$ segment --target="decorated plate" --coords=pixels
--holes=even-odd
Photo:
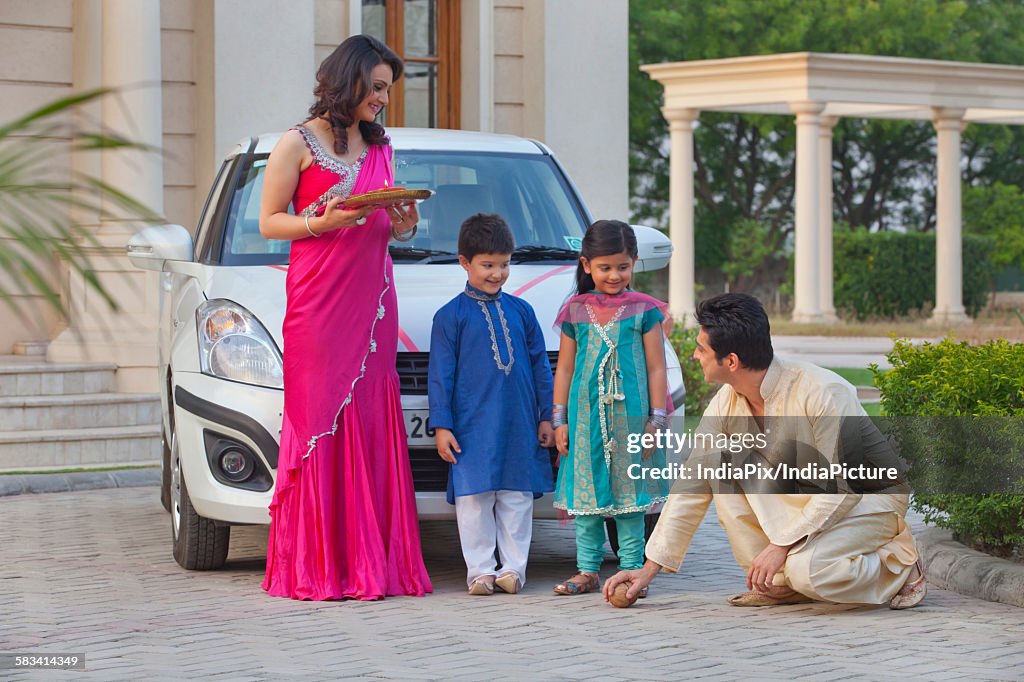
[[[421,189],[409,189],[398,187],[391,187],[348,197],[343,203],[346,208],[358,208],[368,206],[385,207],[430,198],[435,193],[431,190]]]

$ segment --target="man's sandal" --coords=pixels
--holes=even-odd
[[[555,594],[566,595],[575,595],[598,591],[600,587],[600,581],[597,574],[581,571],[568,580],[557,584],[553,589]],[[583,580],[576,580],[582,576]]]
[[[918,578],[912,581],[908,580],[901,589],[902,590],[910,587],[910,591],[904,594],[896,593],[889,602],[890,609],[896,610],[900,610],[912,608],[921,603],[925,597],[927,592],[927,586],[923,566],[919,558],[915,563],[920,574]]]
[[[798,592],[778,597],[774,597],[762,592],[755,591],[751,591],[729,597],[727,601],[730,605],[744,607],[754,607],[788,605],[812,602],[812,599]]]

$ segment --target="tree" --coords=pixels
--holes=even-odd
[[[833,52],[1024,64],[1024,0],[918,0],[910,3],[903,0],[630,0],[630,153],[633,220],[667,226],[668,190],[668,127],[661,115],[662,87],[637,68],[642,64],[800,51]],[[792,232],[795,134],[791,117],[703,112],[695,129],[696,258],[698,267],[720,269],[728,257],[729,237],[736,225],[752,220],[765,226],[777,251],[784,249]],[[836,218],[856,228],[927,230],[934,228],[934,132],[929,122],[844,119],[835,127],[833,141],[834,207]],[[969,126],[964,137],[964,151],[970,162],[964,180],[983,187],[997,180],[1019,185],[1024,174],[1024,131],[997,126]]]
[[[160,218],[123,192],[90,175],[73,172],[66,176],[55,172],[53,165],[55,146],[63,145],[72,152],[97,152],[107,149],[142,149],[142,146],[113,133],[77,123],[75,114],[91,101],[113,94],[108,90],[96,89],[56,100],[0,127],[0,266],[8,276],[0,280],[0,297],[14,313],[26,320],[28,313],[18,302],[16,294],[37,294],[62,317],[67,317],[67,309],[61,295],[59,260],[81,274],[87,284],[101,296],[112,309],[117,310],[117,303],[103,287],[93,271],[89,249],[99,245],[92,231],[74,220],[75,208],[98,215],[102,208],[114,208],[142,221],[155,222]]]

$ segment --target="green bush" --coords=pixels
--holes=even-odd
[[[926,443],[931,447],[914,447],[917,458],[910,473],[911,485],[929,490],[926,494],[915,494],[912,507],[924,513],[926,521],[950,529],[959,540],[994,554],[1007,555],[1024,548],[1024,495],[1011,493],[965,494],[933,492],[935,471],[948,472],[965,463],[971,468],[963,470],[979,480],[1008,480],[1011,488],[1020,489],[1021,460],[1024,450],[1020,417],[1024,416],[1024,344],[1012,344],[1002,339],[975,346],[947,338],[936,344],[926,343],[916,348],[909,340],[898,340],[888,357],[893,369],[883,372],[873,365],[874,379],[881,392],[883,409],[887,415],[933,417],[925,420],[904,420],[903,445]],[[935,419],[944,415],[963,417],[994,417],[990,420]],[[960,490],[970,486],[974,481],[955,481]]]
[[[705,381],[700,363],[693,359],[693,354],[696,347],[696,338],[699,331],[699,327],[685,328],[678,323],[670,335],[670,341],[679,358],[686,390],[685,406],[687,416],[698,416],[702,415],[718,387]]]
[[[894,318],[933,306],[935,298],[935,266],[936,254],[934,234],[885,232],[871,233],[864,230],[838,231],[834,237],[835,306],[845,314],[861,319],[873,317]],[[991,285],[992,259],[995,244],[991,238],[973,235],[963,235],[963,298],[965,307],[972,316],[986,305]]]

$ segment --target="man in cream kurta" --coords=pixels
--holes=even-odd
[[[647,585],[660,570],[678,572],[692,539],[712,500],[737,562],[747,573],[748,592],[729,599],[736,606],[758,606],[816,601],[856,604],[888,604],[895,609],[917,605],[924,593],[914,540],[904,518],[909,503],[905,492],[859,494],[839,480],[837,493],[751,494],[751,486],[719,486],[704,480],[681,480],[676,483],[645,550],[648,560],[643,569],[620,572],[605,583],[605,594],[609,596],[619,582],[632,580],[631,592]],[[842,456],[841,416],[865,416],[852,386],[834,373],[806,363],[783,361],[773,356],[766,316],[758,300],[744,294],[725,294],[701,303],[696,314],[701,327],[694,358],[701,362],[706,380],[723,384],[704,414],[699,432],[716,433],[758,432],[772,434],[761,454],[770,464],[785,456],[786,444],[809,444],[815,456],[833,462]],[[715,467],[724,453],[696,448],[687,463]]]

